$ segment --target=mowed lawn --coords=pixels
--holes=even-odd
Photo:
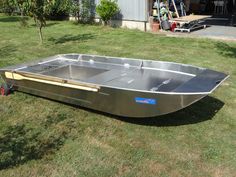
[[[29,27],[21,28],[17,17],[0,16],[0,67],[3,67],[61,53],[81,53],[170,61],[205,67],[230,74],[230,78],[211,95],[183,110],[169,115],[152,118],[140,119],[120,118],[65,104],[17,92],[5,97],[0,97],[0,176],[6,177],[11,176],[48,176],[52,177],[69,176],[100,176],[104,177],[109,176],[146,177],[150,176],[177,177],[197,176],[202,177],[208,176],[217,177],[236,177],[236,43],[223,42],[206,39],[175,38],[132,30],[105,27],[93,25],[80,25],[65,21],[51,21],[43,31],[44,37],[44,44],[40,46],[38,35],[33,22],[29,20]]]

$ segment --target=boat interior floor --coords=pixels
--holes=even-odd
[[[29,66],[16,69],[19,72],[25,72],[38,75],[49,76],[70,80],[77,81],[101,85],[135,90],[156,91],[170,92],[184,83],[195,77],[195,75],[187,72],[182,72],[161,67],[154,67],[144,66],[142,61],[138,60],[130,61],[128,62],[120,60],[108,60],[112,62],[102,62],[106,59],[91,59],[91,57],[85,57],[82,59],[75,59],[59,58],[42,62],[37,63]]]

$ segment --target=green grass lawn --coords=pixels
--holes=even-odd
[[[76,25],[71,22],[48,22],[47,28],[43,29],[44,39],[44,44],[39,46],[39,38],[33,22],[29,21],[29,26],[25,28],[20,27],[17,17],[10,17],[0,16],[0,67],[3,67],[61,53],[83,53],[123,57],[142,58],[178,62],[209,68],[230,74],[230,78],[210,96],[183,110],[169,115],[147,119],[136,119],[122,118],[106,115],[88,110],[17,92],[5,97],[0,97],[0,176],[6,177],[11,176],[48,176],[52,177],[61,176],[137,176],[143,177],[150,176],[176,177],[193,176],[236,177],[236,43],[221,42],[205,39],[195,39],[167,37],[133,30],[108,28],[100,26]]]

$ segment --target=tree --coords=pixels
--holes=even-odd
[[[25,15],[25,9],[28,4],[28,0],[0,0],[0,12],[3,12],[9,15],[16,14],[18,14],[20,11],[21,16],[20,20],[20,24],[23,26],[26,26],[27,24],[27,20],[26,22],[27,18],[26,19],[24,15]]]
[[[6,13],[7,11],[9,14],[17,10],[20,11],[21,15],[21,24],[23,24],[23,26],[26,22],[25,21],[24,15],[30,16],[34,19],[36,26],[38,29],[40,40],[41,44],[43,41],[42,28],[46,26],[46,16],[47,14],[48,16],[50,7],[54,4],[55,0],[1,0],[1,3]]]
[[[92,0],[80,0],[80,21],[83,23],[90,23],[94,17],[94,13],[93,11],[95,7],[94,1]]]
[[[27,18],[25,17],[27,10],[28,8],[29,10],[29,5],[30,5],[28,0],[15,0],[15,4],[17,9],[19,9],[21,15],[21,19],[20,22],[21,26],[27,26]]]
[[[80,1],[78,0],[72,0],[71,9],[70,7],[70,12],[73,17],[75,17],[75,19],[78,23],[80,19]]]
[[[94,0],[72,0],[72,4],[70,9],[71,11],[71,15],[73,15],[78,22],[86,23],[90,23],[93,19],[95,15],[94,13],[95,5]]]
[[[107,25],[109,20],[117,13],[119,12],[119,8],[117,2],[113,0],[101,0],[100,4],[96,7],[96,11],[101,18],[104,23],[104,25]]]
[[[28,12],[29,12],[30,16],[31,14],[39,31],[39,34],[41,43],[43,42],[42,29],[42,27],[46,26],[46,22],[45,15],[46,15],[45,10],[46,8],[45,7],[47,3],[47,1],[43,0],[32,0],[31,3],[31,5]]]
[[[35,22],[36,26],[38,29],[40,40],[41,43],[43,43],[43,41],[42,28],[46,26],[46,15],[48,15],[50,7],[51,6],[54,4],[54,0],[27,0],[29,5],[26,11],[29,16],[32,16]]]
[[[0,0],[0,12],[7,13],[5,14],[11,15],[15,12],[13,11],[16,11],[16,0]]]

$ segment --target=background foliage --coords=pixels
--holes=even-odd
[[[106,25],[107,25],[109,20],[111,20],[112,17],[117,13],[118,13],[119,9],[117,2],[113,0],[101,0],[99,5],[97,5],[96,10],[96,11],[104,23]]]

